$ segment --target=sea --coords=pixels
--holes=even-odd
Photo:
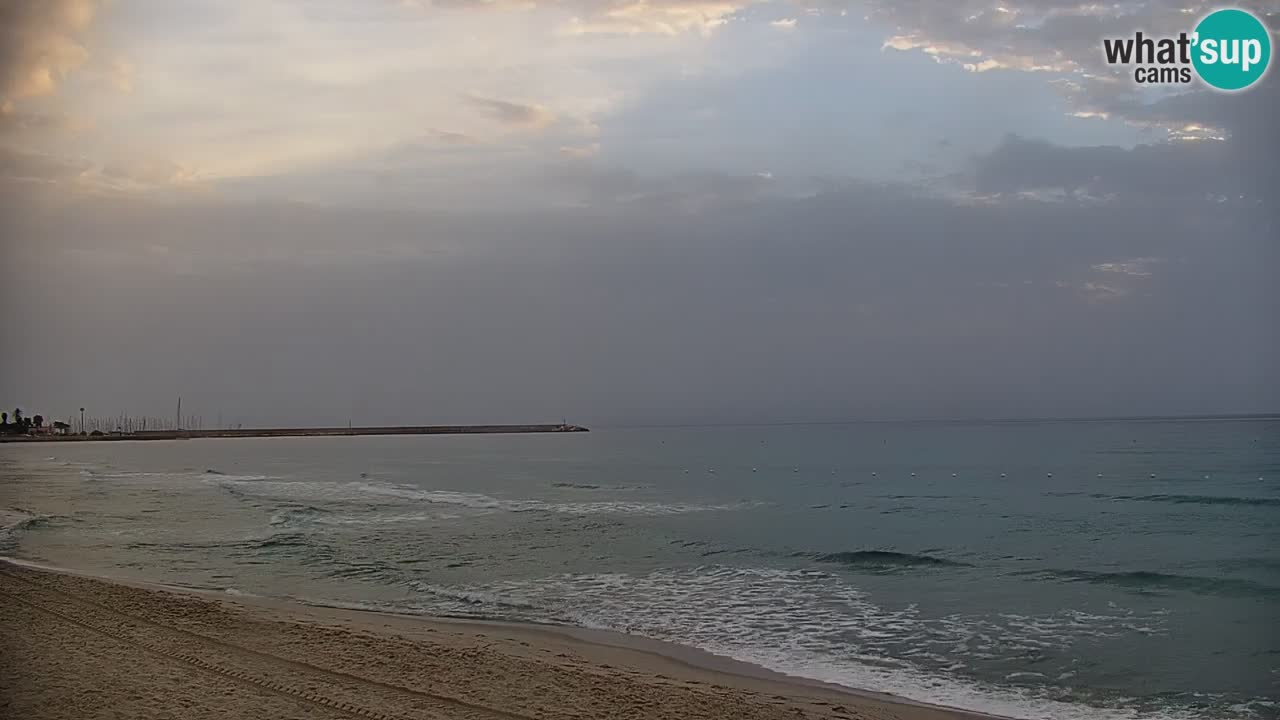
[[[604,629],[686,645],[796,676],[1021,719],[1280,718],[1280,418],[1198,420],[872,423],[714,427],[600,428],[581,434],[289,438],[3,445],[0,454],[0,556],[106,576],[321,605],[419,615],[499,619]]]

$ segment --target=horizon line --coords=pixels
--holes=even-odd
[[[1100,422],[1161,422],[1231,420],[1280,420],[1280,411],[1246,413],[1207,413],[1179,415],[1089,416],[967,418],[963,417],[915,418],[879,418],[824,420],[738,421],[687,422],[669,423],[594,423],[595,428],[619,429],[672,428],[753,427],[806,426],[824,426],[866,424],[994,424]]]

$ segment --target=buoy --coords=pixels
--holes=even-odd
[[[1150,476],[1150,478],[1155,478],[1156,476],[1156,474],[1155,473],[1151,473]]]
[[[757,472],[757,468],[753,467],[752,470],[753,473]]]
[[[1097,472],[1097,477],[1101,478],[1103,475],[1100,471],[1098,474]]]
[[[917,473],[913,472],[909,475],[911,475],[911,477],[915,477]]]
[[[953,472],[951,475],[953,478],[957,477],[957,474]]]
[[[1000,476],[1002,478],[1008,477],[1006,473],[1001,473]]]
[[[873,471],[872,473],[873,477],[876,476],[878,476],[878,473]],[[1261,479],[1260,477],[1259,479]]]
[[[798,473],[798,468],[793,468],[793,473]]]
[[[1210,476],[1209,475],[1205,475],[1204,478],[1205,480],[1209,480],[1210,478]]]
[[[1051,473],[1046,473],[1046,476],[1050,478],[1054,477],[1052,476],[1054,475],[1050,472]]]

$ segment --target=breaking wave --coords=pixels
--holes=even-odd
[[[584,483],[564,482],[553,482],[550,487],[565,489],[592,490],[622,491],[639,489],[642,486],[630,485],[604,485]]]
[[[305,523],[330,514],[330,511],[312,506],[304,506],[304,507],[284,509],[274,514],[269,521],[272,526],[292,526]]]
[[[641,575],[618,573],[555,576],[468,586],[446,587],[429,583],[410,583],[421,593],[417,600],[396,609],[402,612],[555,623],[623,632],[683,644],[785,673],[857,688],[873,688],[914,699],[1008,716],[1080,720],[1087,718],[1192,717],[1171,706],[1152,716],[1137,709],[1133,698],[1077,696],[1053,679],[1062,673],[1023,678],[1016,687],[996,687],[971,678],[969,663],[1005,663],[1013,673],[1042,649],[1087,642],[1122,642],[1131,633],[1164,634],[1163,618],[1116,608],[1106,615],[1067,610],[1038,615],[928,617],[915,606],[898,609],[881,606],[868,595],[823,572],[705,565],[691,570],[663,570]]]

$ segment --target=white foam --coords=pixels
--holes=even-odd
[[[196,481],[215,483],[226,481],[238,482],[259,481],[277,479],[278,476],[251,474],[239,475],[200,471],[123,471],[91,467],[85,467],[80,469],[80,475],[88,479],[102,481],[151,483],[157,481],[168,482],[183,481],[187,482]]]
[[[459,519],[461,515],[443,512],[427,513],[377,513],[349,514],[318,512],[313,508],[302,508],[278,511],[271,516],[270,524],[274,526],[292,526],[307,525],[342,526],[384,525],[406,523],[426,523]]]
[[[12,556],[0,555],[0,561],[12,564],[18,566],[33,569],[60,572],[73,572],[52,565],[39,563],[25,559]],[[84,573],[75,573],[79,575]]]
[[[505,512],[550,512],[572,514],[609,514],[660,515],[741,509],[750,505],[741,503],[733,504],[664,503],[628,500],[623,501],[561,502],[532,499],[502,499],[482,494],[447,490],[424,489],[403,485],[363,481],[341,482],[315,481],[290,481],[274,479],[239,478],[216,476],[210,481],[241,493],[270,498],[299,501],[368,501],[371,497],[414,504],[428,503],[466,508],[474,511]]]
[[[1018,675],[1029,687],[987,685],[964,675],[966,659],[1013,657],[1048,646],[1067,647],[1085,637],[1118,637],[1135,628],[1163,633],[1163,620],[1120,611],[1110,616],[1068,612],[1042,616],[1021,616],[924,618],[913,606],[897,610],[885,608],[831,574],[809,571],[707,567],[689,571],[658,571],[641,577],[623,574],[574,575],[461,588],[419,585],[437,612],[561,621],[592,628],[622,631],[690,646],[795,676],[898,695],[909,699],[1005,716],[1073,720],[1135,720],[1139,718],[1191,718],[1192,713],[1153,713],[1132,707],[1099,708],[1057,700],[1049,695],[1064,691],[1046,678]]]

